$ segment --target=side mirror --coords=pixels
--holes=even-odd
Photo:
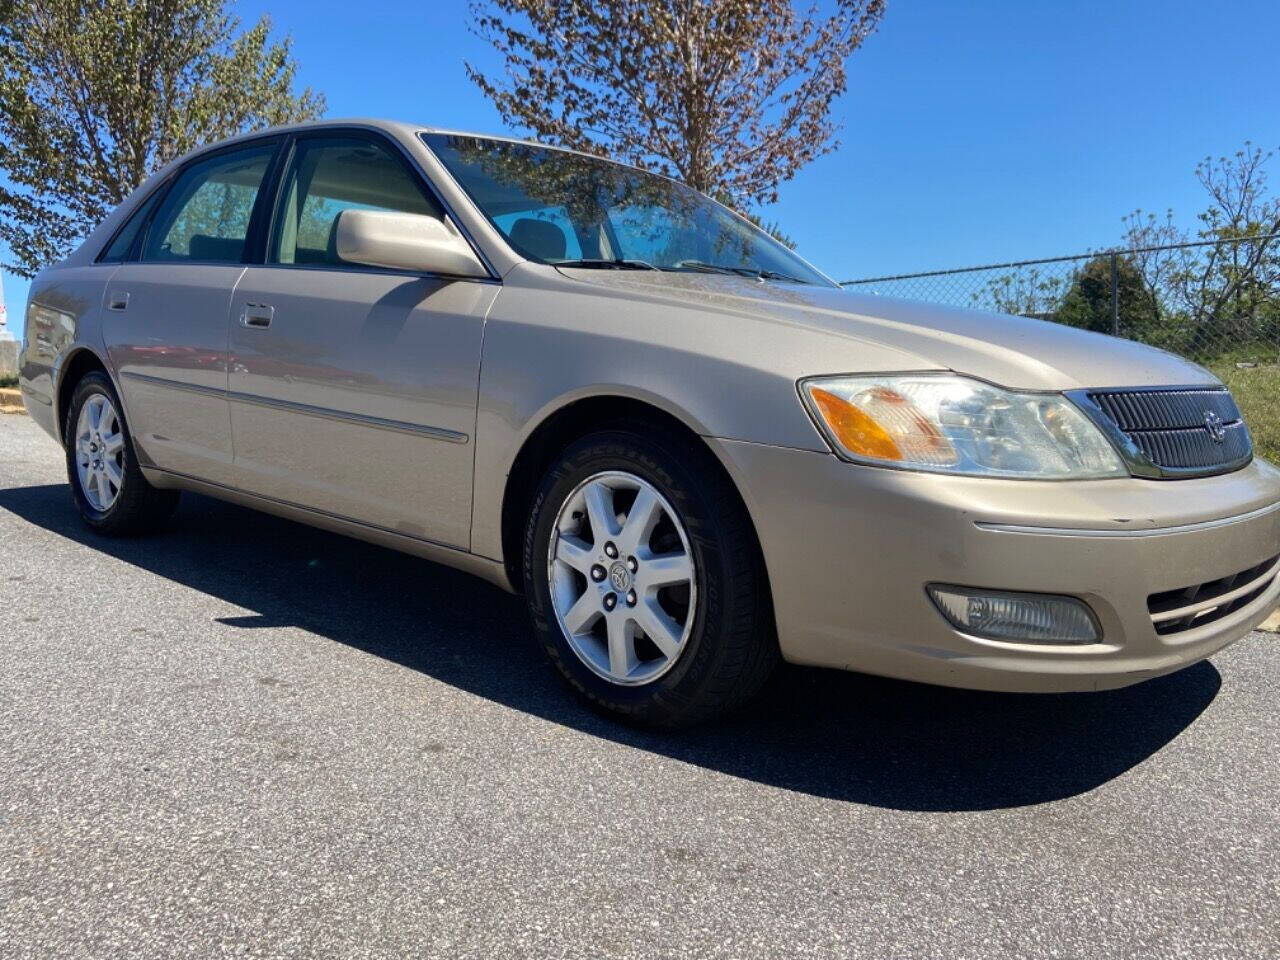
[[[336,225],[335,244],[337,255],[345,261],[373,266],[455,276],[483,278],[489,275],[466,241],[453,225],[431,216],[390,211],[373,211],[350,209],[340,212]]]

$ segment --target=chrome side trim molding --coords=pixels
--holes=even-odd
[[[977,521],[973,525],[982,530],[993,532],[1044,536],[1094,538],[1140,538],[1201,531],[1224,527],[1261,518],[1280,511],[1280,502],[1242,514],[1208,521],[1164,527],[1125,529],[1069,528]]]
[[[447,442],[466,444],[470,438],[468,434],[433,426],[416,424],[336,410],[256,395],[231,391],[226,395],[230,401],[243,404],[284,410],[305,415],[379,429],[426,437]]]
[[[222,389],[147,375],[129,371],[122,371],[119,375],[121,379],[128,380],[151,385],[164,387],[194,394],[219,398],[225,398],[227,392]]]
[[[228,391],[125,371],[121,376],[126,379],[207,396],[224,398],[232,402],[283,410],[300,414],[384,430],[404,433],[452,443],[466,444],[470,439],[468,434],[439,427],[416,424],[337,410],[234,391]]]

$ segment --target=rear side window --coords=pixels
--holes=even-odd
[[[283,184],[268,262],[287,264],[320,266],[345,265],[336,253],[334,238],[338,215],[349,209],[403,212],[443,218],[443,212],[432,196],[425,192],[402,158],[374,140],[357,137],[311,138],[299,140]]]
[[[141,258],[147,261],[241,262],[258,193],[276,149],[275,143],[220,154],[192,165],[181,174],[160,205],[148,231]]]

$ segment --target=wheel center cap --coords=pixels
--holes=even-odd
[[[610,582],[616,590],[623,591],[628,590],[631,584],[632,576],[630,571],[624,562],[618,561],[612,564],[609,571]]]

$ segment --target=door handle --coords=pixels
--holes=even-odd
[[[129,301],[129,293],[124,291],[114,291],[109,295],[108,309],[119,312],[123,311],[127,308]]]
[[[258,303],[246,303],[240,318],[241,325],[247,328],[256,328],[260,329],[269,327],[273,319],[275,309],[270,305]]]

